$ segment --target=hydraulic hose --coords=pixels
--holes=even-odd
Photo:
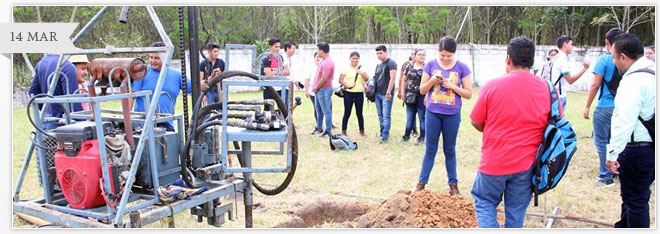
[[[181,154],[182,176],[187,185],[192,187],[195,179],[188,176],[194,177],[193,173],[189,173],[190,169],[186,165],[188,161],[192,140],[198,138],[200,134],[205,128],[216,125],[220,125],[221,121],[215,120],[202,123],[203,117],[214,111],[222,108],[222,103],[214,103],[200,108],[201,97],[195,105],[193,113],[193,119],[192,137],[188,137]],[[257,190],[266,195],[275,195],[280,193],[288,187],[293,178],[297,167],[298,153],[298,146],[296,130],[294,124],[291,125],[292,131],[292,159],[291,169],[281,184],[272,189],[268,189],[260,185],[254,180],[253,184]],[[236,76],[241,76],[250,78],[254,80],[259,80],[258,76],[252,73],[240,71],[226,71],[212,78],[207,82],[208,87],[213,87],[223,80]],[[265,89],[274,99],[277,106],[281,111],[284,118],[288,118],[288,108],[277,92],[270,86],[266,86]],[[244,155],[238,154],[239,163],[244,166]],[[233,142],[234,148],[241,150],[237,142]]]

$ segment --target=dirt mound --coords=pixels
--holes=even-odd
[[[414,200],[410,195],[410,191],[401,190],[380,204],[380,206],[364,215],[359,218],[356,227],[359,228],[417,228],[422,227],[421,219],[417,217],[413,214],[414,206]]]
[[[461,197],[448,195],[429,190],[423,190],[413,194],[411,196],[414,201],[414,207],[413,214],[421,219],[422,227],[429,228],[474,228],[478,227],[476,219],[476,213],[473,204],[469,201]]]
[[[348,221],[352,221],[368,212],[372,207],[365,203],[351,203],[327,201],[317,201],[293,212],[295,217],[283,223],[278,224],[275,228],[294,228],[315,227],[323,224],[327,222],[340,223]]]
[[[381,205],[358,219],[357,228],[460,228],[472,228],[477,227],[476,216],[472,203],[459,196],[442,195],[434,191],[425,190],[411,194],[411,192],[402,190],[397,193],[385,201],[381,203]]]

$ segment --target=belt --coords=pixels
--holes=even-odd
[[[654,146],[654,143],[648,142],[631,142],[627,144],[626,147],[637,147],[650,146]]]

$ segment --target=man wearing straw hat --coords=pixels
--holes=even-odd
[[[89,61],[87,55],[74,55],[70,57],[68,61],[72,63],[75,67],[76,69],[77,79],[77,85],[78,83],[77,89],[78,89],[80,93],[87,93],[85,82],[87,81]],[[89,108],[89,103],[81,103],[83,111],[84,110],[88,110]]]

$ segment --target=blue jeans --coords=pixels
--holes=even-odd
[[[500,226],[497,220],[497,207],[504,196],[505,211],[506,219],[504,227],[509,228],[522,228],[524,223],[526,210],[531,201],[532,195],[532,168],[515,174],[497,176],[484,174],[480,172],[477,173],[471,193],[475,201],[474,203],[478,224],[480,228],[499,228]]]
[[[377,109],[380,126],[380,135],[383,140],[388,140],[389,136],[389,132],[391,125],[391,113],[393,101],[393,97],[388,101],[386,100],[385,95],[376,93],[375,101]]]
[[[213,104],[214,103],[218,103],[219,101],[219,94],[216,90],[215,92],[207,92],[206,95],[207,101],[207,105]]]
[[[407,116],[406,127],[404,137],[409,137],[411,133],[415,127],[415,115],[417,114],[419,119],[420,127],[420,137],[423,138],[425,137],[425,114],[426,114],[424,102],[424,96],[416,96],[417,101],[416,104],[406,106],[406,112]]]
[[[326,128],[325,132],[329,135],[331,134],[332,124],[332,103],[331,99],[333,92],[333,88],[323,88],[318,91],[315,97],[315,109],[317,117],[316,122],[317,123],[316,127],[321,133],[323,129],[322,127],[324,117],[325,118]]]
[[[425,151],[422,167],[419,176],[419,182],[426,184],[428,183],[430,173],[433,167],[438,147],[440,134],[443,134],[443,150],[445,157],[445,165],[447,173],[449,185],[458,183],[456,164],[456,153],[455,149],[457,136],[461,118],[460,112],[454,115],[446,115],[434,113],[426,110],[425,128],[426,132]]]
[[[599,178],[604,181],[613,179],[613,174],[610,173],[608,168],[606,165],[606,145],[609,143],[610,135],[611,120],[614,107],[602,108],[596,107],[594,111],[593,118],[593,124],[594,142],[596,150],[600,160],[599,173]]]
[[[651,192],[650,187],[655,178],[655,155],[653,146],[627,146],[618,158],[619,165],[620,193],[622,200],[620,220],[615,223],[615,228],[649,228],[650,224],[649,209],[649,200]]]

